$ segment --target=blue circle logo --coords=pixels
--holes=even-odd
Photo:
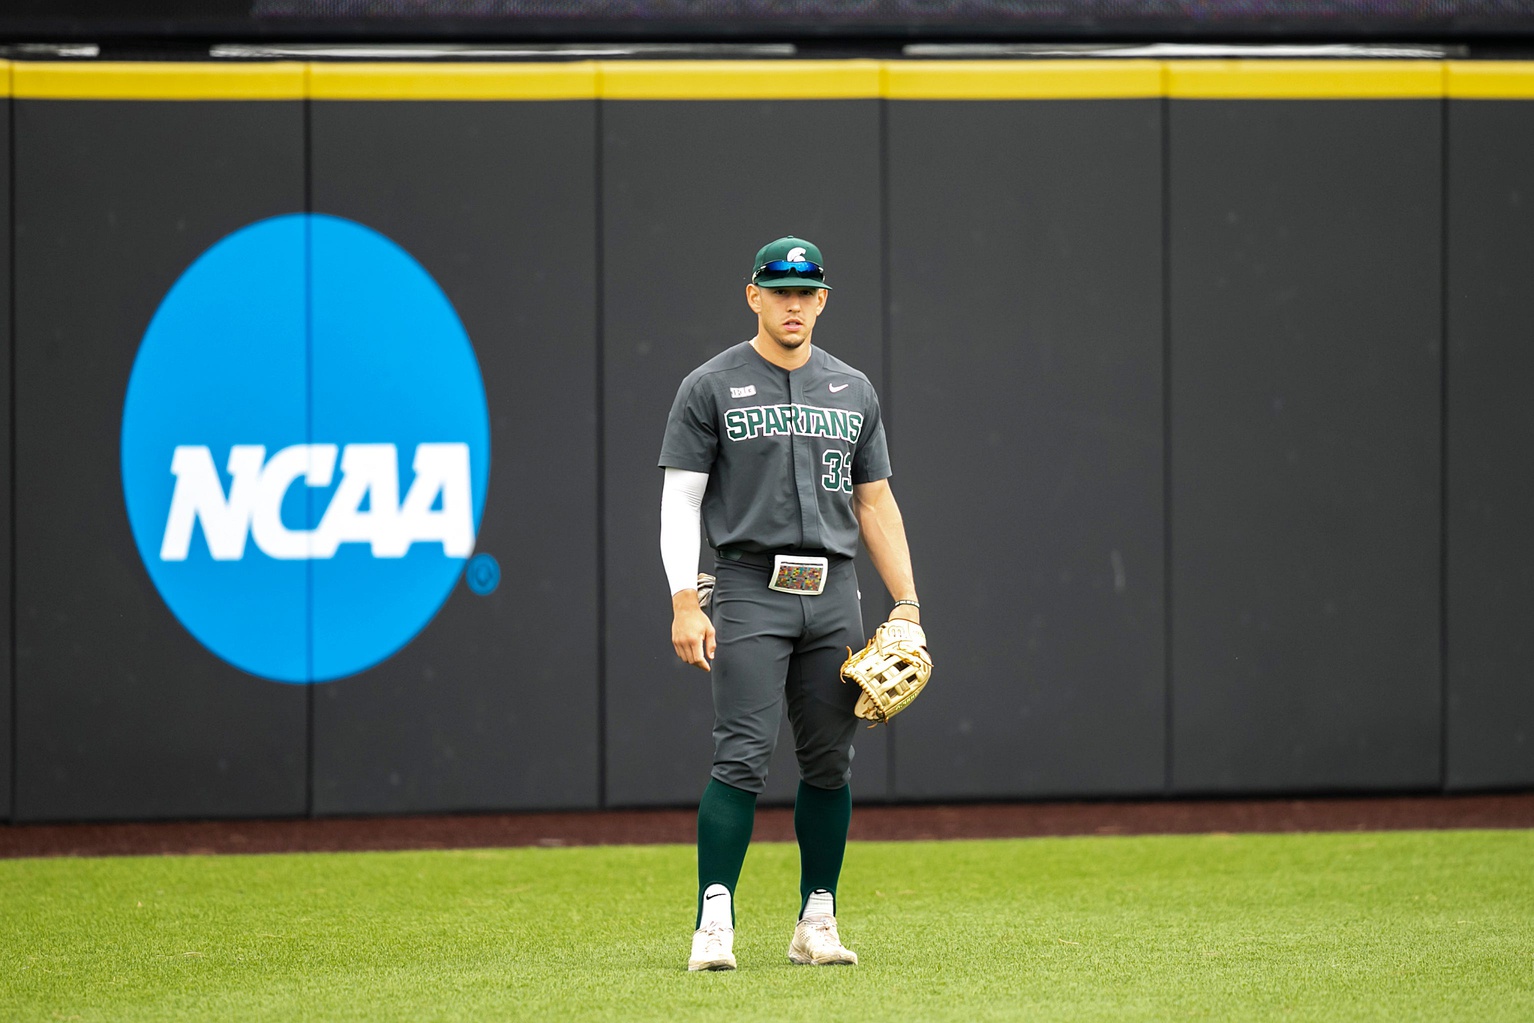
[[[195,261],[165,296],[143,338],[128,385],[121,431],[121,466],[127,513],[136,544],[154,585],[178,620],[214,654],[254,675],[289,683],[325,682],[370,668],[408,644],[443,605],[473,551],[487,489],[490,453],[488,407],[472,345],[450,302],[425,269],[397,244],[361,224],[325,215],[297,214],[257,222],[221,240]]]
[[[498,588],[501,578],[501,571],[498,561],[489,553],[478,553],[470,560],[465,574],[468,587],[477,595],[488,596]]]

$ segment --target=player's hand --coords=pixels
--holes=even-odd
[[[903,604],[895,607],[889,616],[889,620],[901,620],[908,621],[920,625],[920,613],[919,609],[908,604]]]
[[[707,671],[711,670],[710,661],[714,658],[716,647],[716,633],[710,619],[698,608],[694,599],[692,607],[674,606],[674,615],[672,629],[672,641],[677,656],[686,663]]]

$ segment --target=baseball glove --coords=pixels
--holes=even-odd
[[[855,654],[849,649],[849,656],[841,668],[842,680],[856,682],[862,689],[854,709],[856,716],[878,723],[885,722],[914,702],[930,677],[933,665],[921,626],[907,620],[893,619],[882,624],[862,651]]]
[[[696,586],[698,597],[699,609],[706,610],[710,604],[716,580],[714,575],[699,572]]]

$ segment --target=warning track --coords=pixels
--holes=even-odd
[[[1484,795],[1234,800],[1174,800],[949,804],[945,805],[861,805],[854,808],[850,838],[854,840],[919,840],[1094,835],[1237,833],[1486,828],[1534,828],[1534,793]],[[151,855],[308,852],[625,844],[692,843],[695,837],[695,811],[691,809],[179,822],[0,825],[0,857]],[[756,841],[792,841],[792,809],[766,806],[757,812]]]

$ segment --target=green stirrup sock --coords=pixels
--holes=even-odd
[[[703,891],[711,884],[722,884],[731,892],[732,926],[734,919],[734,893],[753,831],[757,795],[711,779],[700,801],[698,819],[698,915],[695,927],[701,924]]]
[[[833,790],[821,789],[800,781],[795,805],[794,824],[801,855],[801,915],[812,891],[823,889],[831,892],[834,899],[843,862],[852,806],[849,785]]]

